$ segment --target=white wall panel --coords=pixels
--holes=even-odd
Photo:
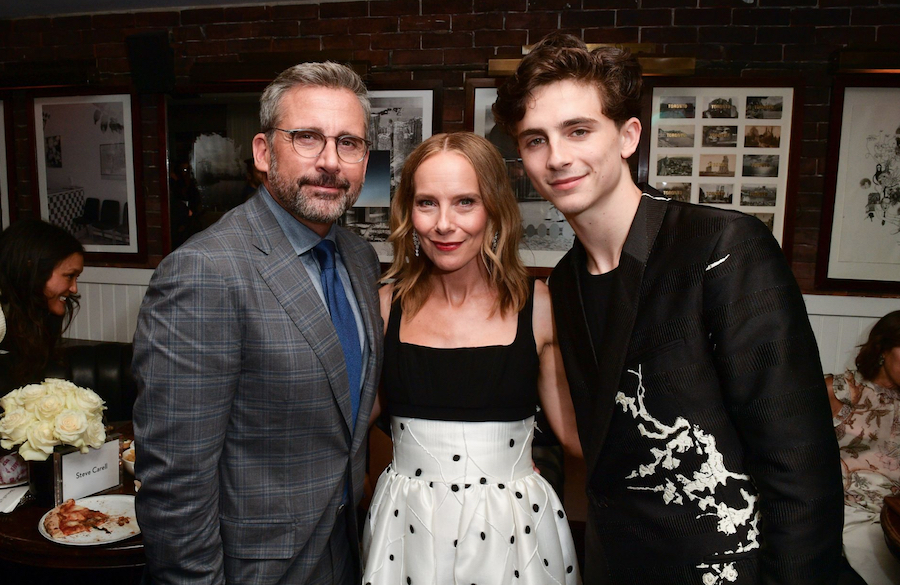
[[[79,280],[79,291],[81,295],[81,308],[66,336],[70,338],[100,341],[132,342],[139,309],[153,271],[146,270],[88,267]],[[811,323],[819,348],[824,373],[838,373],[853,366],[858,345],[864,341],[873,324],[886,313],[900,309],[900,299],[814,295],[804,295]]]

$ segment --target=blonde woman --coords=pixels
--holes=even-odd
[[[567,517],[554,490],[533,468],[531,453],[536,408],[540,404],[565,449],[577,455],[581,453],[572,406],[554,330],[548,289],[543,282],[531,282],[517,252],[522,230],[519,210],[498,151],[486,140],[472,133],[439,134],[423,142],[407,159],[391,211],[394,260],[379,295],[385,326],[385,361],[378,406],[390,413],[394,458],[379,480],[364,531],[364,580],[368,584],[464,583],[499,584],[579,583],[579,573]]]

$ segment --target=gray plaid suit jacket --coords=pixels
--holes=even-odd
[[[348,381],[341,347],[328,313],[299,258],[264,201],[261,192],[165,258],[154,274],[139,313],[133,367],[140,391],[134,411],[137,477],[143,482],[136,501],[138,520],[143,532],[148,565],[154,583],[314,582],[343,498],[346,477],[355,503],[362,495],[367,424],[379,378],[382,359],[382,324],[375,287],[380,267],[372,246],[341,228],[336,237],[364,321],[370,356],[363,369],[364,385],[355,433],[351,432]]]

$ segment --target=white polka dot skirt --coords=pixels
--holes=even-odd
[[[532,468],[531,447],[535,419],[511,422],[454,422],[392,417],[394,460],[379,478],[363,534],[364,585],[543,585],[580,583],[574,546],[564,510],[554,489]]]

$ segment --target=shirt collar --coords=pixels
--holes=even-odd
[[[264,200],[269,208],[273,213],[282,230],[298,256],[308,252],[322,239],[328,239],[336,243],[336,225],[332,224],[326,236],[322,238],[309,228],[300,222],[281,206],[267,190],[263,184],[259,188],[264,195]]]

